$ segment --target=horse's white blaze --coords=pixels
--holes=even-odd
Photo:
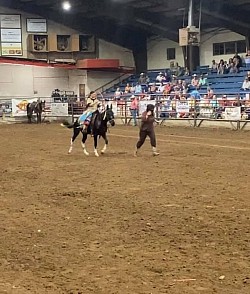
[[[107,148],[107,144],[106,143],[101,151],[102,154],[104,154]]]
[[[94,149],[94,153],[96,157],[100,157],[99,156],[97,149]]]
[[[84,154],[87,156],[90,154],[87,152],[85,144],[82,142],[81,143],[83,150]]]

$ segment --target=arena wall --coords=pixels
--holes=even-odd
[[[133,55],[131,51],[122,47],[105,41],[100,39],[97,43],[97,49],[95,54],[87,53],[78,53],[81,58],[116,58],[120,60],[121,66],[134,67],[134,62]],[[28,34],[26,31],[26,18],[39,17],[39,16],[29,14],[25,13],[15,10],[0,6],[1,14],[21,14],[22,32],[22,36],[23,56],[20,56],[20,58],[37,58],[37,56],[27,51],[27,40]],[[67,27],[61,24],[56,23],[48,19],[47,21],[48,34],[63,34],[67,35],[76,34],[83,34],[89,32],[80,32]],[[42,60],[43,59],[47,59],[51,60],[60,59],[70,60],[74,61],[75,57],[73,53],[56,53],[56,56],[53,52],[49,52],[49,54],[45,53],[39,53]]]
[[[122,47],[105,41],[100,39],[99,42],[99,58],[104,59],[119,59],[120,61],[120,66],[133,67],[135,66],[133,55],[132,51],[128,49]]]
[[[75,95],[79,96],[79,84],[85,84],[85,91],[87,95],[91,90],[96,89],[113,80],[119,77],[120,73],[79,70],[70,70],[62,68],[57,68],[37,66],[16,65],[8,64],[0,64],[0,98],[15,97],[50,97],[53,90],[58,89],[61,91],[74,91]]]
[[[69,70],[61,68],[57,68],[23,65],[0,64],[0,98],[11,97],[26,97],[31,96],[50,97],[52,91],[57,88],[63,91],[74,91],[76,95],[79,95],[79,84],[85,84],[86,94],[90,91],[98,88],[120,76],[120,73],[104,72],[94,72],[83,70]],[[134,62],[133,55],[131,51],[122,47],[110,43],[103,40],[98,40],[97,44],[96,57],[103,58],[116,58],[120,60],[120,66],[134,67]],[[27,40],[28,34],[26,31],[26,19],[30,17],[37,17],[39,16],[23,13],[16,10],[0,7],[1,14],[21,14],[22,30],[22,38],[23,54],[20,58],[36,58],[48,60],[53,60],[58,59],[63,61],[68,56],[64,54],[54,56],[54,52],[46,53],[42,53],[38,57],[27,51]],[[49,20],[47,20],[48,34],[52,33],[61,34],[68,34],[81,33]],[[75,57],[70,53],[70,58]],[[84,57],[88,58],[89,56]]]

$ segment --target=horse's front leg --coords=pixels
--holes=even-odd
[[[108,145],[108,141],[106,133],[103,135],[102,136],[105,142],[105,144],[102,150],[101,149],[101,154],[104,154],[106,150]]]
[[[79,134],[80,133],[80,129],[78,128],[74,128],[73,133],[73,135],[71,139],[70,146],[69,150],[68,151],[69,155],[72,151],[73,149],[73,144],[75,140]]]
[[[96,135],[94,135],[94,153],[96,157],[100,157],[99,156],[97,149],[97,146],[98,136]]]
[[[84,133],[82,133],[83,137],[82,135],[82,141],[81,143],[83,150],[84,153],[87,157],[89,154],[86,149],[85,143],[87,139],[87,133],[82,132]]]

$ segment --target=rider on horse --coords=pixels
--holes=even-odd
[[[90,124],[90,122],[93,129],[93,126],[98,109],[100,106],[101,105],[99,100],[97,98],[97,93],[93,91],[91,91],[89,96],[87,100],[87,103],[86,108],[82,115],[80,116],[78,120],[80,124],[82,127],[83,131],[87,132],[87,128]]]

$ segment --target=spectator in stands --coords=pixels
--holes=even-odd
[[[224,61],[225,60],[221,59],[217,67],[217,73],[220,74],[224,74],[225,72],[225,66]]]
[[[186,95],[188,91],[188,86],[186,81],[184,79],[182,82],[181,90],[183,95]]]
[[[171,83],[166,83],[168,84],[164,85],[163,94],[165,96],[169,94],[170,94],[171,90],[172,86],[171,88]]]
[[[202,86],[207,86],[208,84],[207,78],[202,75],[204,74],[201,74],[198,84],[198,86],[199,90]]]
[[[164,74],[164,81],[167,82],[171,82],[171,71],[170,70],[166,70]]]
[[[146,75],[143,73],[141,73],[139,79],[138,80],[138,84],[142,85],[140,84],[146,84]]]
[[[230,102],[228,100],[227,95],[223,95],[221,100],[220,101],[220,108],[221,106],[223,110],[224,109],[226,105],[227,106],[230,106]]]
[[[130,90],[130,93],[134,93],[135,91],[135,87],[132,83]]]
[[[242,85],[242,89],[246,91],[246,90],[250,90],[250,82],[248,77],[245,77],[245,79]]]
[[[248,70],[246,78],[247,77],[250,81],[250,70],[249,72]]]
[[[128,85],[126,85],[124,93],[126,93],[126,94],[131,92],[131,87],[129,83],[126,84]]]
[[[184,75],[187,76],[191,75],[190,74],[190,72],[188,68],[189,67],[185,67]]]
[[[239,72],[240,68],[241,66],[242,68],[242,60],[240,56],[239,56],[237,52],[236,52],[233,58],[233,61],[236,67],[238,72]]]
[[[208,107],[210,104],[210,100],[206,94],[202,97],[201,98],[199,106],[200,104],[200,107]]]
[[[248,50],[246,55],[245,58],[245,63],[247,67],[250,65],[250,50]]]
[[[164,85],[162,82],[161,85],[158,87],[157,92],[159,93],[163,93],[164,89]]]
[[[115,92],[114,97],[116,100],[120,100],[122,93],[119,87],[118,87]]]
[[[214,95],[214,94],[213,90],[209,87],[207,89],[207,95],[208,99],[212,99]]]
[[[217,109],[219,105],[216,95],[213,95],[213,96],[210,102],[211,106],[215,109]]]
[[[193,90],[190,94],[191,100],[193,98],[195,100],[200,100],[201,97],[199,91],[197,90]]]
[[[181,65],[180,67],[179,65],[176,61],[176,66],[175,75],[178,77],[183,75],[184,73],[182,67],[181,69]]]
[[[196,73],[195,75],[194,73],[192,80],[191,81],[191,85],[195,88],[197,88],[199,84],[199,80]]]
[[[160,83],[164,81],[165,79],[165,78],[162,72],[161,72],[157,75],[156,80],[156,82],[160,82]]]
[[[134,90],[135,94],[138,94],[142,93],[142,88],[140,84],[138,82],[135,87],[135,92]]]
[[[131,102],[130,109],[131,115],[133,119],[133,125],[136,126],[137,124],[137,119],[136,119],[138,114],[139,108],[139,104],[138,100],[136,96],[132,95],[131,98]]]
[[[213,71],[217,71],[218,68],[218,64],[214,61],[216,60],[212,60],[211,69]]]
[[[149,88],[148,92],[152,94],[155,94],[157,90],[156,83],[153,83]]]
[[[232,57],[231,59],[230,57],[229,62],[226,68],[226,73],[237,73],[238,71],[236,66],[235,63],[234,64]]]

